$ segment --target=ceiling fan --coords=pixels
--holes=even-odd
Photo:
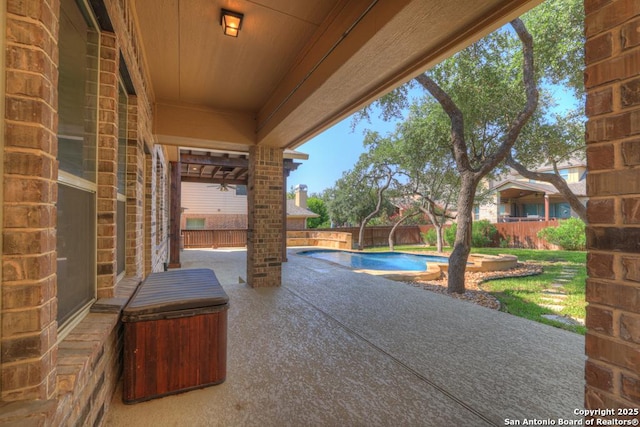
[[[222,182],[218,184],[209,185],[208,187],[219,187],[220,192],[228,192],[230,188],[235,190],[236,187],[234,185],[230,185],[224,182],[228,174],[224,174],[223,177]]]
[[[227,184],[223,182],[219,184],[216,184],[210,185],[207,187],[219,187],[219,190],[222,192],[228,192],[230,188],[231,189],[235,189],[236,187],[232,185]]]

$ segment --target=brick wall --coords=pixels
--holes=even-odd
[[[306,218],[287,218],[286,223],[286,229],[289,230],[301,230],[306,229]]]
[[[164,159],[164,153],[161,147],[155,146],[150,154],[145,154],[145,165],[144,169],[145,177],[144,222],[144,267],[145,275],[157,271],[162,271],[168,259],[168,211],[166,207],[168,206],[166,185],[168,164]]]
[[[98,129],[97,222],[97,298],[108,298],[113,296],[116,283],[116,242],[117,238],[116,221],[117,197],[118,143],[118,72],[119,62],[118,45],[114,34],[102,32],[100,39],[101,43],[100,58]]]
[[[280,286],[283,249],[283,191],[284,181],[282,169],[283,159],[283,150],[269,147],[251,146],[249,153],[248,210],[247,269],[247,283],[252,287]]]
[[[48,399],[55,395],[57,354],[55,345],[57,333],[56,315],[57,311],[55,268],[57,175],[56,151],[57,109],[57,19],[59,11],[56,1],[7,1],[6,6],[6,75],[3,191],[4,195],[3,216],[2,296],[1,317],[1,400]]]
[[[126,276],[144,277],[144,259],[145,255],[144,240],[145,174],[145,162],[144,145],[142,139],[138,137],[138,99],[134,96],[129,96],[128,111],[126,184],[126,222],[127,226],[126,237]]]
[[[132,293],[144,271],[160,270],[166,259],[166,203],[157,197],[167,197],[165,151],[154,145],[151,108],[137,55],[139,50],[124,17],[127,4],[114,0],[105,0],[116,33],[101,32],[100,51],[100,83],[98,104],[98,152],[84,153],[89,162],[98,157],[98,164],[84,164],[87,171],[97,170],[97,236],[97,298],[116,297],[112,300],[98,300],[91,312],[63,332],[67,335],[58,343],[56,284],[56,233],[57,173],[58,35],[59,0],[0,0],[0,20],[7,22],[0,39],[0,48],[6,43],[6,54],[1,61],[6,111],[2,109],[3,152],[3,208],[2,237],[3,241],[1,297],[0,425],[99,425],[108,406],[121,373],[122,328],[119,319],[119,311]],[[116,284],[116,259],[115,255],[118,129],[117,108],[119,60],[124,58],[137,94],[129,99],[127,139],[127,191],[126,278]]]
[[[590,224],[587,230],[588,262],[587,298],[588,302],[586,348],[587,353],[585,403],[588,408],[638,407],[640,403],[640,254],[640,121],[640,3],[636,0],[585,0],[586,63],[585,82],[587,93],[586,111],[589,118],[587,125],[588,193],[588,217]]]
[[[166,156],[165,150],[160,146],[155,146],[153,153],[153,181],[152,198],[154,207],[152,223],[155,224],[152,239],[152,271],[163,271],[165,262],[168,262],[169,224],[169,162],[165,160]]]
[[[146,276],[153,271],[152,265],[152,258],[155,239],[155,205],[153,201],[154,177],[153,156],[145,153],[144,160],[145,187],[144,208],[144,275]]]

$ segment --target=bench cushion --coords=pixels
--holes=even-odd
[[[150,274],[139,287],[123,311],[123,322],[129,322],[169,316],[175,317],[181,315],[194,315],[199,311],[208,312],[225,307],[229,301],[228,297],[219,283],[213,271],[209,269],[190,269],[185,270],[174,270]]]

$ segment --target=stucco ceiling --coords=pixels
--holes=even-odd
[[[263,105],[306,43],[322,23],[338,0],[310,1],[306,0],[219,1],[209,0],[136,0],[135,5],[156,100],[202,105],[214,108],[256,112]],[[245,14],[239,37],[235,38],[223,36],[220,21],[221,7]]]
[[[134,0],[137,23],[155,99],[155,131],[161,143],[206,148],[244,149],[254,144],[293,148],[385,93],[540,2],[533,0]],[[222,8],[244,13],[244,21],[238,38],[224,37],[219,21]]]

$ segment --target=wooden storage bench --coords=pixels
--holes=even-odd
[[[133,403],[224,382],[226,375],[227,326],[228,297],[220,285],[213,271],[208,269],[176,270],[151,274],[139,287],[123,311],[124,335],[124,373],[123,402]]]

